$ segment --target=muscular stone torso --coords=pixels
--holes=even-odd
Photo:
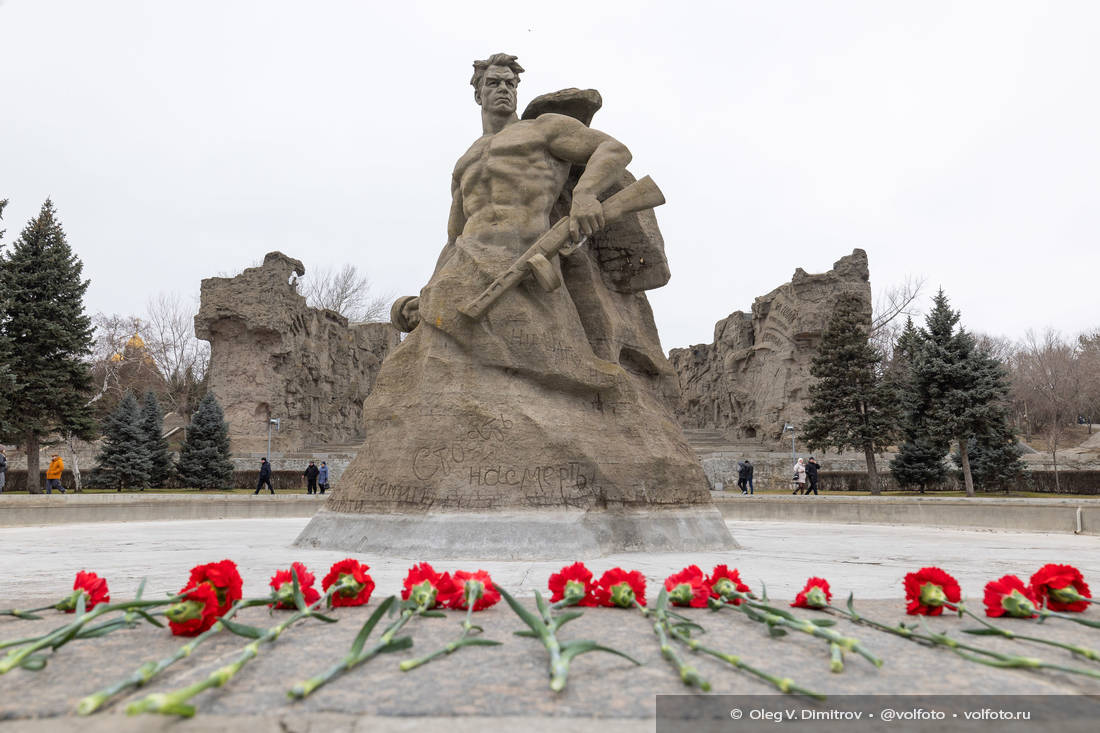
[[[458,182],[462,208],[466,220],[462,232],[462,237],[473,237],[482,242],[509,247],[521,252],[550,227],[549,214],[562,189],[570,169],[569,163],[554,156],[549,152],[546,137],[537,120],[515,122],[498,133],[479,138],[456,164],[454,176]]]

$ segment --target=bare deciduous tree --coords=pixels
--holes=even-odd
[[[1091,436],[1093,423],[1100,417],[1100,328],[1080,335],[1078,340],[1081,380],[1082,399],[1081,411],[1088,424],[1088,432]]]
[[[134,370],[141,367],[125,357],[127,345],[132,337],[139,336],[144,344],[144,353],[155,367],[158,396],[167,403],[168,409],[189,415],[202,397],[199,387],[205,375],[209,360],[209,344],[195,338],[193,320],[197,308],[177,295],[163,293],[148,300],[145,317],[97,314],[93,319],[96,335],[92,356],[98,393],[93,402],[110,393],[120,400],[127,388],[138,392],[150,387],[147,380],[136,379]]]
[[[1057,462],[1057,448],[1068,427],[1076,421],[1081,403],[1081,362],[1076,344],[1065,341],[1057,331],[1049,329],[1040,337],[1029,331],[1016,359],[1016,378],[1020,395],[1027,403],[1027,417],[1044,432],[1052,459],[1057,491],[1060,487]]]
[[[370,282],[367,276],[359,273],[354,265],[346,264],[341,268],[336,269],[325,267],[309,272],[297,282],[300,290],[310,306],[335,311],[354,323],[387,320],[392,295],[386,294],[379,296],[372,295]]]
[[[881,290],[873,299],[872,310],[872,320],[869,335],[870,343],[883,354],[887,363],[892,357],[892,348],[902,330],[904,318],[917,315],[918,311],[914,304],[920,296],[926,282],[925,277],[907,276],[904,282]]]

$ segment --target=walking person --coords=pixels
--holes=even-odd
[[[304,475],[307,481],[307,494],[311,495],[317,493],[318,477],[320,472],[314,461],[309,461],[309,466],[304,470]]]
[[[329,477],[329,471],[326,462],[322,461],[319,469],[318,478],[318,483],[320,490],[320,494],[324,494],[328,487]]]
[[[794,467],[794,481],[796,484],[796,488],[791,494],[798,494],[803,493],[806,489],[807,473],[803,458],[799,458]]]
[[[746,459],[744,462],[747,468],[747,486],[749,495],[754,495],[754,490],[753,480],[754,474],[754,467],[750,460]]]
[[[254,495],[258,494],[265,484],[272,495],[275,493],[273,487],[271,479],[271,469],[270,464],[266,458],[261,458],[261,463],[258,483]]]
[[[0,493],[2,493],[6,482],[7,459],[5,449],[0,446]]]
[[[805,494],[808,495],[812,492],[814,495],[818,495],[817,484],[818,486],[818,479],[819,465],[813,456],[810,456],[805,467],[806,474],[809,484],[808,488],[806,489]]]
[[[747,494],[748,468],[743,460],[738,463],[738,476],[737,485],[743,495]]]
[[[46,476],[46,494],[52,494],[52,489],[56,487],[61,494],[66,493],[61,483],[61,479],[64,469],[64,463],[60,455],[55,453],[47,469]],[[28,475],[28,483],[30,478]]]

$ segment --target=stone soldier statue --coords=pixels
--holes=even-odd
[[[642,212],[617,224],[624,240],[647,240],[651,247],[641,255],[604,232],[609,195],[634,181],[624,170],[632,155],[620,141],[587,126],[584,116],[528,109],[529,120],[517,116],[517,89],[522,69],[512,55],[497,54],[474,64],[474,98],[481,109],[482,133],[454,166],[447,240],[431,278],[419,295],[399,299],[390,313],[395,325],[411,333],[386,359],[364,408],[367,439],[323,509],[299,537],[299,544],[362,550],[447,548],[458,556],[550,557],[568,548],[584,551],[728,548],[734,544],[710,499],[705,478],[669,407],[679,387],[662,350],[643,290],[663,284],[668,275],[653,212]],[[565,216],[571,240],[591,240],[569,256],[543,260],[541,271],[497,296],[490,310],[471,318],[468,305],[486,292]],[[597,93],[572,90],[539,99],[567,110],[588,99],[588,119],[599,103]]]

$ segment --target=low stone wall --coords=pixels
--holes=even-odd
[[[738,493],[726,497],[714,491],[715,501],[723,516],[730,520],[749,520],[900,525],[918,525],[932,527],[953,527],[1044,532],[1075,533],[1080,519],[1081,534],[1100,535],[1100,499],[1022,499],[911,497],[870,497],[806,496],[743,496]]]
[[[196,492],[192,494],[106,494],[0,495],[0,527],[8,527],[103,522],[230,519],[254,519],[296,517],[311,517],[323,504],[324,498],[318,495],[293,494],[271,495],[265,492],[259,496]]]

